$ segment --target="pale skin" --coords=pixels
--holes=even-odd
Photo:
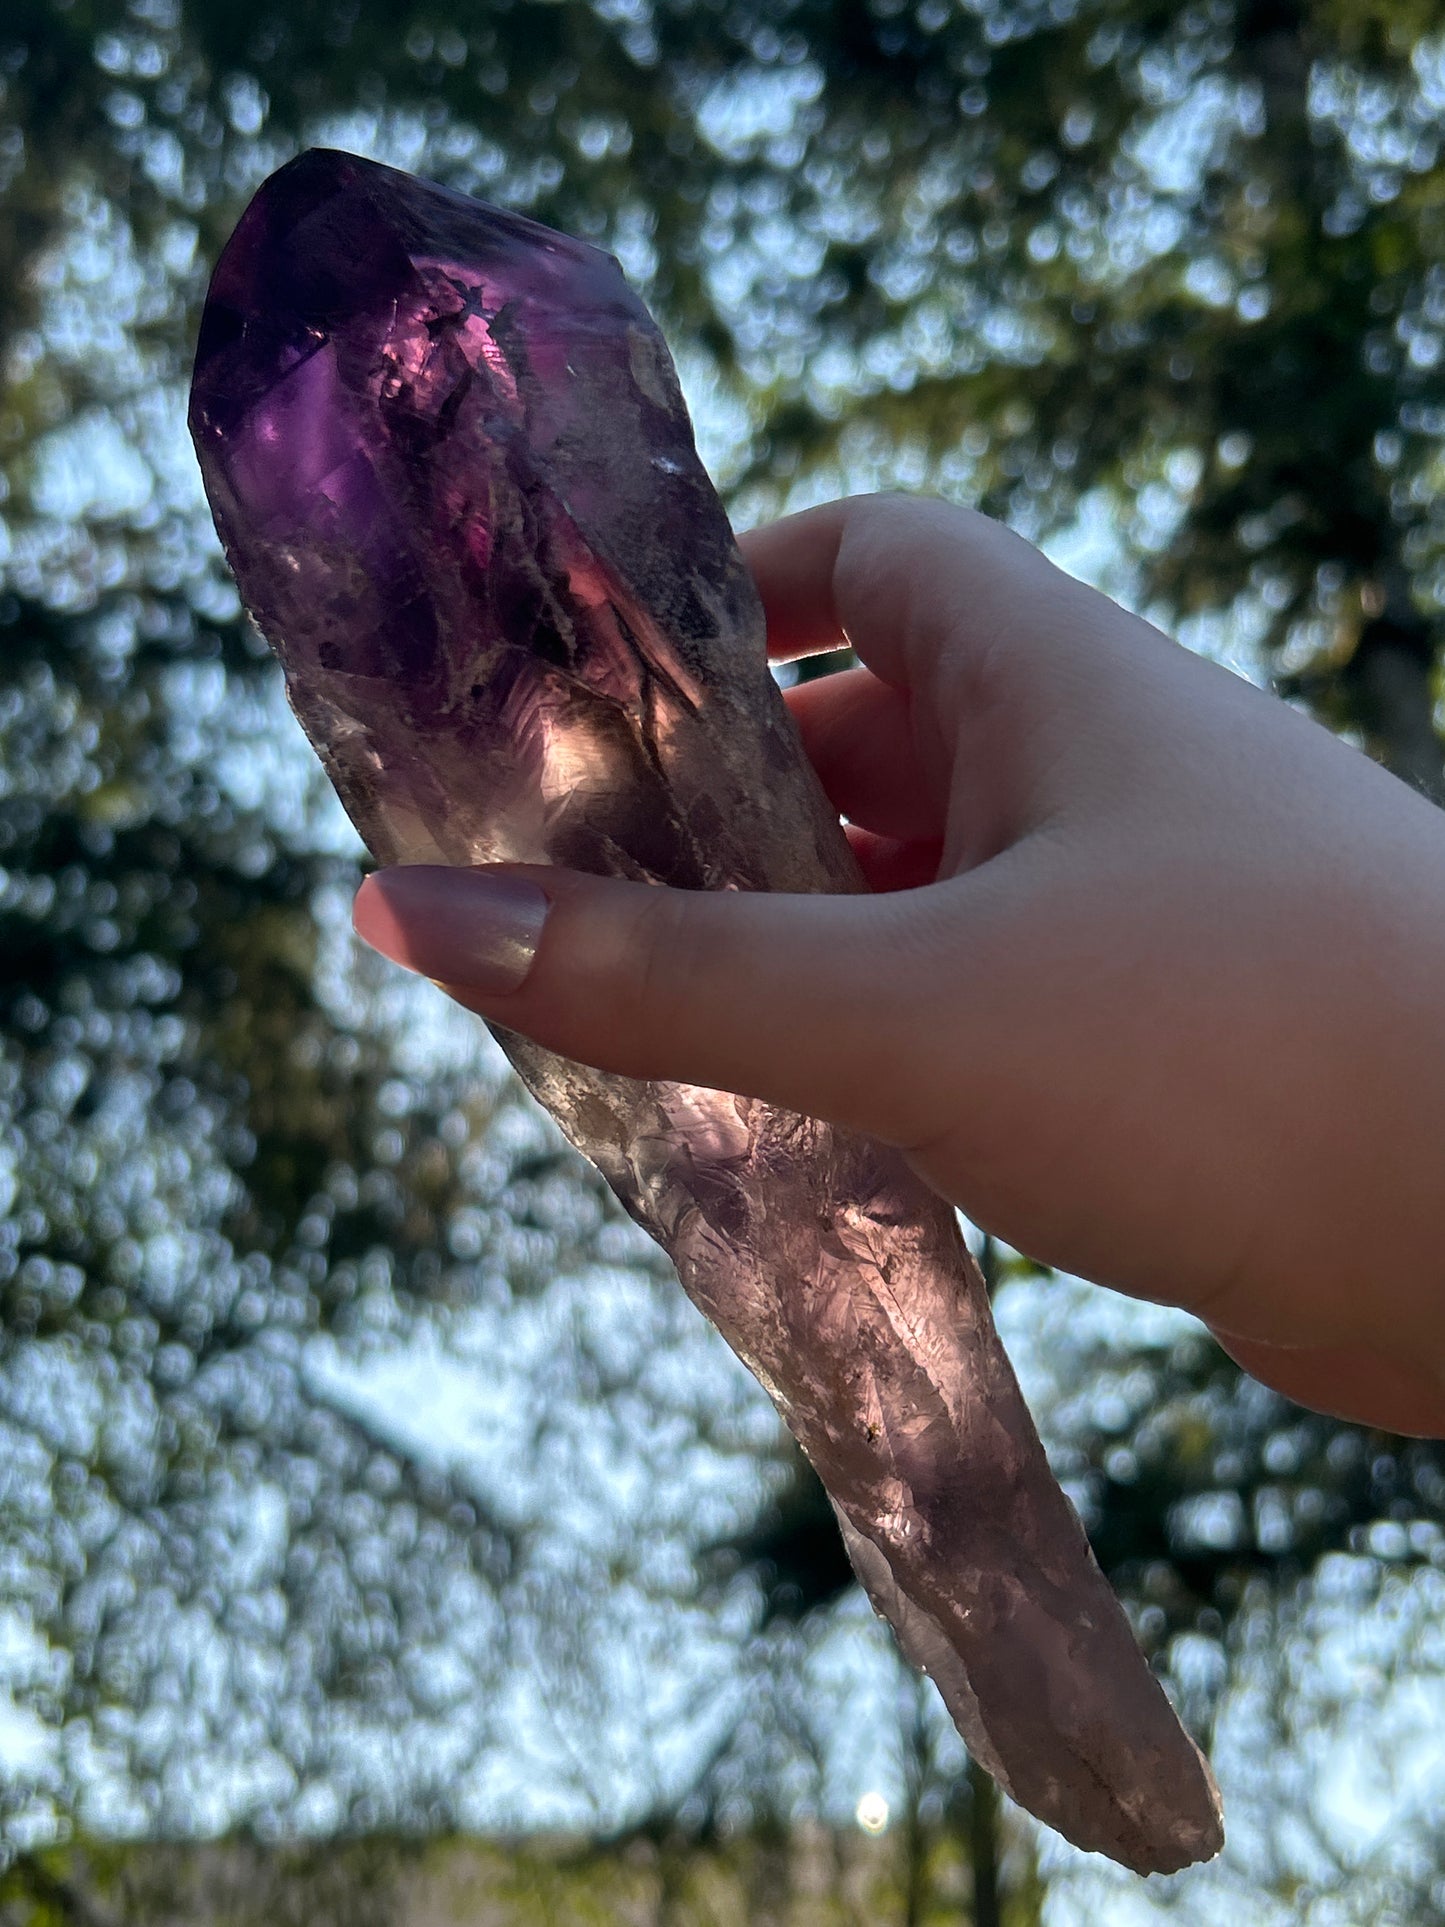
[[[539,884],[550,903],[532,964],[518,989],[478,991],[469,971],[494,935],[486,872],[448,872],[446,928],[389,897],[386,872],[362,885],[357,928],[387,954],[448,984],[461,1003],[560,1052],[607,1070],[729,1088],[863,1129],[899,1147],[927,1182],[980,1225],[1041,1261],[1198,1314],[1246,1369],[1303,1404],[1398,1431],[1445,1435],[1445,815],[1327,731],[1071,579],[998,523],[934,500],[881,496],[831,504],[754,532],[743,544],[767,609],[770,653],[784,660],[852,644],[861,666],[786,692],[805,745],[877,894],[855,898],[691,894],[549,870],[507,870]]]

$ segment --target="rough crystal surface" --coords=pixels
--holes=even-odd
[[[284,663],[293,705],[362,835],[383,862],[537,861],[689,887],[852,892],[863,885],[767,672],[758,600],[703,469],[662,336],[610,256],[517,217],[346,154],[313,150],[272,176],[253,200],[216,268],[201,332],[190,416],[211,505],[246,602]],[[911,1659],[934,1677],[970,1748],[1016,1799],[1076,1842],[1142,1870],[1173,1870],[1216,1851],[1222,1836],[1214,1782],[1142,1658],[1043,1455],[952,1213],[885,1148],[814,1121],[709,1090],[602,1075],[503,1036],[525,1081],[674,1260],[684,1286],[767,1388],[832,1495],[858,1575]]]

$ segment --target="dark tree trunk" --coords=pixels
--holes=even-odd
[[[969,1801],[968,1840],[973,1873],[973,1927],[1001,1927],[1002,1917],[999,1840],[1000,1799],[997,1787],[991,1776],[971,1757],[968,1764]]]
[[[1445,805],[1445,754],[1435,723],[1435,649],[1430,626],[1412,609],[1387,608],[1386,613],[1366,625],[1344,675],[1370,746],[1383,765],[1438,805]]]
[[[758,1827],[746,1880],[748,1927],[784,1927],[791,1911],[792,1891],[792,1843],[790,1834],[783,1824],[774,1820],[764,1820]]]

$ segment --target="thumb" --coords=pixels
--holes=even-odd
[[[752,1095],[905,1145],[928,1133],[919,1108],[918,1041],[933,1035],[939,958],[954,883],[880,895],[800,895],[681,891],[537,866],[464,869],[410,864],[381,871],[362,883],[354,913],[358,934],[388,957],[433,979],[467,1008],[568,1058],[629,1077],[685,1082]]]

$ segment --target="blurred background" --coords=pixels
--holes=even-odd
[[[1439,648],[1445,587],[1445,21],[1430,0],[0,0],[0,1918],[8,1927],[162,1921],[808,1923],[1427,1923],[1445,1920],[1445,1451],[1313,1417],[1244,1379],[1189,1320],[1040,1273],[1023,1255],[974,1239],[1053,1458],[1158,1668],[1217,1762],[1232,1831],[1220,1864],[1148,1885],[1070,1851],[998,1800],[852,1587],[828,1511],[761,1395],[506,1070],[479,1026],[353,945],[347,914],[362,852],[314,765],[222,566],[182,422],[191,348],[209,266],[254,185],[305,143],[345,146],[492,198],[612,248],[666,325],[711,469],[739,522],[877,485],[932,489],[1006,518],[1065,563],[1341,731],[1443,802]]]

